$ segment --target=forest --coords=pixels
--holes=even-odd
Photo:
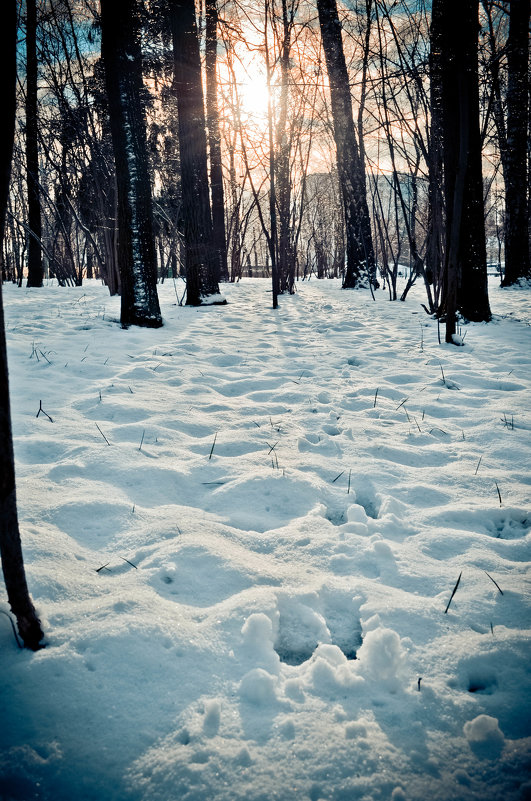
[[[519,801],[530,798],[531,710],[529,562],[531,538],[530,91],[529,0],[4,0],[0,40],[2,123],[0,183],[0,551],[0,800],[12,801]]]
[[[172,278],[186,281],[178,290],[186,304],[198,305],[219,294],[219,283],[247,276],[271,276],[274,307],[282,294],[294,292],[297,279],[341,277],[344,288],[383,286],[391,299],[404,298],[415,281],[425,284],[427,312],[446,320],[446,341],[451,342],[457,319],[489,320],[487,272],[497,272],[504,287],[529,277],[529,4],[524,0],[474,2],[370,0],[338,4],[333,0],[266,0],[262,3],[150,1],[32,0],[17,6],[17,116],[2,262],[2,280],[40,287],[44,276],[55,276],[61,285],[80,285],[84,277],[100,277],[112,294],[122,294],[122,324],[160,325],[155,283]],[[397,276],[406,270],[406,285],[397,294]]]

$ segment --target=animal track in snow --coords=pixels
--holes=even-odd
[[[334,590],[324,587],[318,596],[314,595],[300,598],[280,597],[278,603],[279,613],[278,632],[274,647],[281,661],[288,665],[297,666],[309,660],[320,643],[337,645],[349,660],[355,659],[357,650],[361,644],[361,625],[359,617],[359,607],[349,593]]]

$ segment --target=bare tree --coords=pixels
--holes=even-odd
[[[142,79],[142,64],[139,37],[140,24],[138,0],[101,0],[102,47],[117,181],[118,197],[119,263],[121,279],[121,322],[123,326],[136,325],[148,327],[158,327],[162,325],[156,285],[156,260],[153,230],[150,182],[145,129],[145,120],[141,101]]]
[[[446,342],[454,342],[456,331],[456,313],[458,309],[469,320],[489,320],[491,316],[488,298],[479,116],[479,96],[477,70],[478,0],[434,0],[432,7],[432,54],[435,64],[432,74],[432,81],[441,81],[434,94],[441,99],[441,112],[445,215],[445,263],[443,299],[446,322]],[[459,13],[460,25],[456,27],[454,20]]]
[[[38,79],[37,43],[36,39],[37,27],[37,13],[36,0],[27,0],[26,5],[26,161],[28,205],[28,278],[27,285],[31,287],[41,287],[43,283],[43,271],[41,247],[42,230],[41,223],[41,211],[39,187],[38,119],[37,85]]]
[[[177,97],[182,208],[188,305],[201,305],[209,296],[219,295],[217,260],[212,228],[207,166],[207,144],[199,46],[194,0],[169,0],[169,14],[173,43],[174,75],[174,90]]]
[[[18,629],[25,646],[33,650],[39,649],[44,635],[28,591],[21,545],[17,511],[14,458],[10,411],[8,371],[1,284],[0,280],[0,555],[9,604],[17,620]],[[0,28],[0,69],[3,77],[1,95],[4,118],[4,145],[0,154],[0,243],[4,242],[5,216],[8,194],[15,121],[16,28],[16,0],[7,0],[3,8],[3,19]]]
[[[374,256],[369,213],[366,195],[364,168],[361,159],[353,119],[350,88],[341,35],[341,26],[338,15],[336,0],[317,0],[321,32],[330,86],[330,93],[339,178],[343,197],[347,250],[347,266],[343,284],[344,288],[353,288],[361,285],[374,271]]]
[[[218,261],[217,272],[219,280],[228,280],[227,255],[227,245],[225,225],[224,197],[221,146],[218,105],[217,55],[218,39],[217,31],[218,23],[218,13],[216,0],[205,0],[205,39],[206,105],[209,151],[213,236]]]
[[[505,271],[502,285],[508,286],[517,282],[519,278],[531,277],[529,249],[528,190],[528,120],[529,98],[529,35],[530,7],[529,0],[511,0],[509,32],[507,44],[507,142],[504,172],[506,199],[505,214]]]

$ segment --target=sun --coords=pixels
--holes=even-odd
[[[244,114],[257,120],[267,118],[269,94],[266,77],[259,69],[254,68],[246,71],[246,75],[243,75],[238,87],[242,110]]]

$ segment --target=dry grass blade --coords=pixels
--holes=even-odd
[[[111,445],[111,444],[97,423],[95,423],[96,426],[101,435],[109,446]]]
[[[461,579],[462,573],[462,571],[461,571],[454,587],[450,598],[447,605],[444,613],[446,614],[447,613],[454,596],[458,588]]]
[[[503,595],[504,594],[500,587],[493,577],[486,571],[484,571],[489,578],[494,584],[498,590],[501,595]]]

